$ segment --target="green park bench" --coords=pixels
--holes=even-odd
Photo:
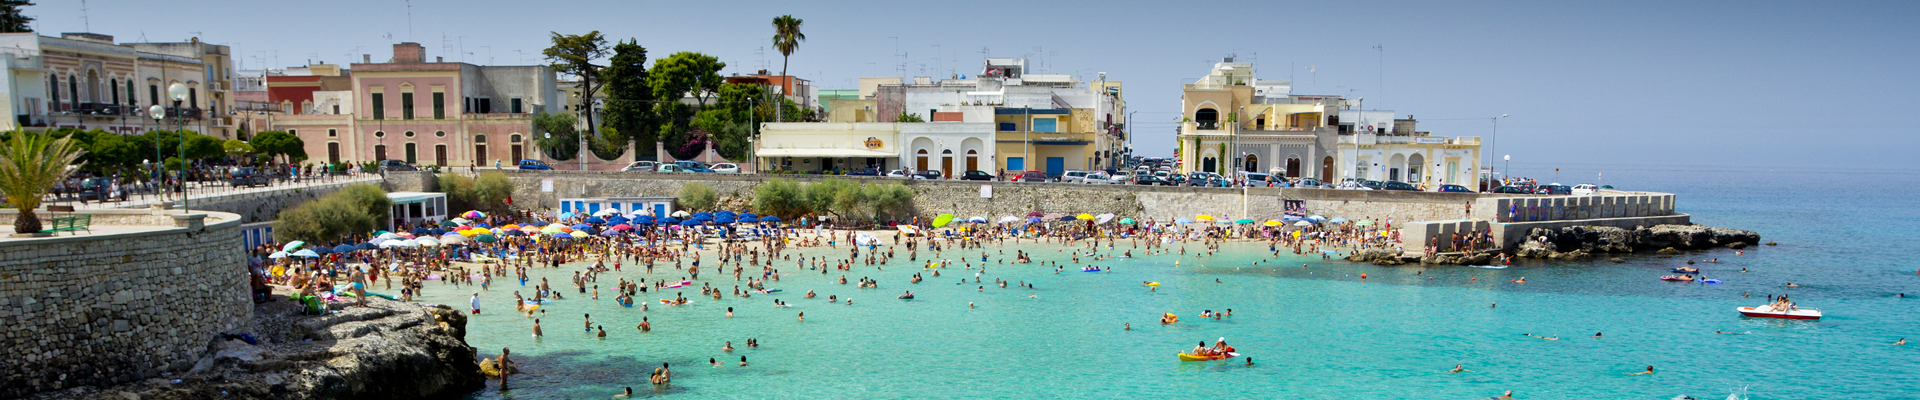
[[[55,233],[64,231],[69,232],[73,232],[76,236],[79,230],[85,230],[91,233],[89,226],[91,221],[91,214],[72,214],[76,209],[71,206],[46,206],[47,211],[55,213],[65,212],[69,214],[68,216],[51,218],[49,228],[41,230],[42,232],[51,233]]]

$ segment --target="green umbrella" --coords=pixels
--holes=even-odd
[[[1373,225],[1375,221],[1369,220],[1364,220],[1354,224],[1357,226],[1366,226]]]
[[[1251,219],[1241,219],[1234,222],[1237,224],[1251,224],[1256,223],[1256,221]]]
[[[939,214],[934,220],[932,224],[933,227],[943,227],[948,224],[952,222],[956,217],[952,214]]]
[[[498,237],[492,234],[481,234],[474,237],[474,240],[485,243],[492,243],[498,241]]]
[[[1122,218],[1119,222],[1122,224],[1134,224],[1135,222],[1136,221],[1131,218]]]

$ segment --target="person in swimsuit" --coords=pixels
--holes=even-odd
[[[1648,365],[1645,371],[1634,373],[1628,374],[1629,376],[1634,375],[1650,375],[1655,373],[1654,366]]]
[[[1473,372],[1477,372],[1472,370],[1463,368],[1463,364],[1457,364],[1454,368],[1448,371],[1450,373]]]

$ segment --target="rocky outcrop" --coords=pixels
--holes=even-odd
[[[1702,250],[1721,247],[1742,248],[1759,243],[1760,235],[1755,232],[1694,224],[1690,225],[1660,225],[1629,230],[1621,228],[1597,226],[1579,226],[1556,229],[1539,228],[1531,231],[1513,252],[1519,257],[1555,259],[1578,259],[1601,253],[1630,253],[1638,251],[1651,251],[1667,254],[1688,250]]]
[[[1390,248],[1374,247],[1359,250],[1345,257],[1346,260],[1357,262],[1365,262],[1383,266],[1394,266],[1407,264],[1408,260],[1403,255],[1403,250]]]
[[[321,316],[300,316],[298,305],[277,294],[276,301],[256,306],[252,335],[256,345],[239,338],[217,339],[212,351],[183,376],[150,379],[116,387],[84,387],[36,395],[36,399],[88,399],[111,398],[172,399],[234,398],[287,399],[409,399],[458,397],[485,386],[474,350],[464,341],[466,315],[445,306],[425,306],[374,298],[366,308],[333,306],[334,312]]]

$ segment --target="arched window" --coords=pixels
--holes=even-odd
[[[114,104],[116,105],[120,103],[120,87],[117,78],[110,78],[109,83],[111,98],[110,104]]]
[[[475,135],[474,140],[475,143],[486,143],[487,139],[486,135]]]
[[[48,74],[49,80],[48,86],[49,94],[49,112],[55,112],[60,111],[60,101],[59,80],[57,76],[58,75]]]
[[[78,79],[77,75],[70,74],[68,80],[68,93],[70,94],[69,103],[74,106],[69,108],[78,107],[80,100],[80,92],[78,86]]]
[[[1218,129],[1218,111],[1210,108],[1196,110],[1194,118],[1198,128],[1207,130]]]
[[[523,140],[522,139],[521,135],[516,134],[514,135],[510,135],[510,139],[509,137],[511,143],[519,143]]]

